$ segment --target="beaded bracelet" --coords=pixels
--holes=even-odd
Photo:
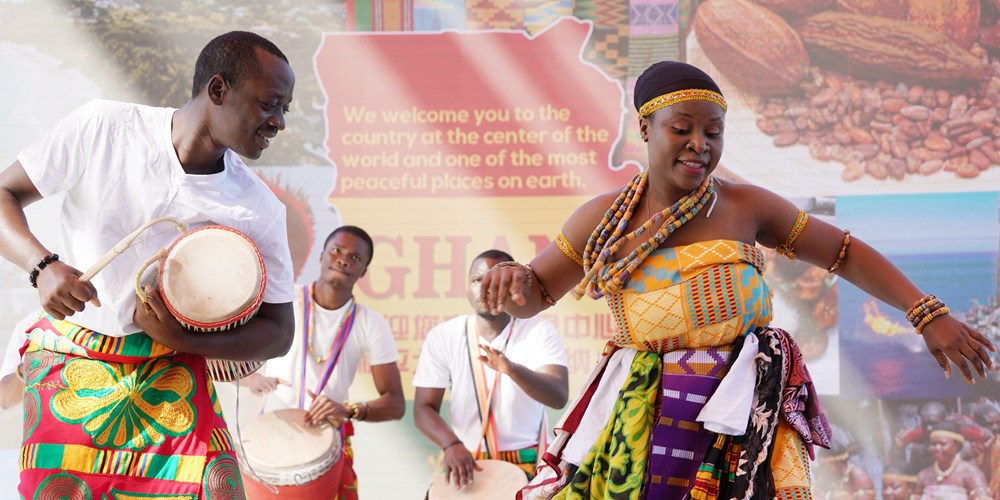
[[[565,255],[578,265],[584,267],[583,260],[581,254],[577,251],[563,234],[559,233],[554,241],[555,244],[562,252]]]
[[[938,298],[932,294],[919,298],[906,312],[907,319],[914,328],[917,334],[922,334],[923,328],[935,318],[942,315],[950,313],[950,309]]]
[[[921,321],[915,326],[915,330],[917,334],[921,334],[924,327],[934,319],[939,316],[945,315],[950,313],[950,309],[946,306],[944,306],[939,308],[935,309],[922,317]]]
[[[775,248],[778,253],[792,260],[795,260],[795,255],[793,245],[796,240],[800,235],[808,221],[808,215],[799,209],[795,223],[784,241]]]
[[[844,230],[844,236],[842,246],[839,253],[837,258],[828,270],[829,273],[833,273],[841,266],[847,255],[849,244],[850,246],[851,241],[850,230]]]
[[[914,324],[919,322],[919,316],[920,316],[933,306],[938,304],[943,305],[943,302],[938,299],[936,295],[930,294],[922,297],[913,303],[906,311],[906,317],[909,323]]]
[[[59,260],[59,256],[56,254],[49,254],[40,260],[35,266],[29,274],[29,282],[33,288],[37,288],[37,280],[40,273],[44,268],[53,262]]]
[[[516,267],[521,269],[526,272],[527,278],[523,286],[527,288],[531,288],[534,284],[534,272],[527,266],[523,264],[519,263],[515,261],[507,261],[498,263],[491,267],[490,271],[491,271],[505,267]]]
[[[351,413],[347,413],[347,419],[349,420],[353,418],[358,414],[358,405],[349,401],[344,401],[344,406],[345,406],[351,409]]]
[[[530,265],[524,265],[524,268],[527,269],[534,278],[534,282],[538,285],[539,290],[542,296],[546,303],[550,306],[555,306],[557,302],[551,297],[541,282],[537,277],[536,273]]]
[[[553,306],[557,303],[550,295],[537,277],[536,273],[530,265],[520,263],[513,261],[506,261],[495,264],[490,270],[497,269],[504,267],[517,267],[525,271],[527,277],[523,286],[526,288],[530,288],[537,285],[540,293],[542,297],[549,306]]]

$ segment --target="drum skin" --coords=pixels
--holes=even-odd
[[[158,284],[165,304],[175,318],[190,329],[200,331],[222,331],[246,322],[255,314],[261,305],[266,284],[266,271],[262,256],[253,241],[243,233],[225,226],[209,225],[186,233],[174,241],[160,265]]]
[[[326,424],[314,427],[305,424],[306,411],[297,409],[285,409],[263,414],[252,420],[242,432],[243,456],[240,468],[248,500],[282,500],[286,499],[323,500],[334,498],[339,490],[344,466],[341,437],[337,430]],[[275,491],[271,490],[265,482],[271,484]]]
[[[473,481],[470,485],[458,490],[454,484],[448,484],[445,480],[443,472],[436,474],[428,494],[428,500],[460,500],[465,499],[488,500],[512,500],[519,491],[528,484],[528,479],[523,470],[514,464],[498,460],[477,460],[478,465],[484,470],[474,472]]]

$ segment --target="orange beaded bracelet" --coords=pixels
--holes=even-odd
[[[842,264],[846,258],[849,246],[851,242],[851,236],[849,230],[844,230],[844,234],[842,246],[839,253],[837,258],[833,264],[828,268],[828,272],[831,273],[835,272]]]

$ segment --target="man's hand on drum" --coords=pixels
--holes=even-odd
[[[323,395],[317,396],[311,391],[307,390],[308,394],[314,398],[306,417],[306,424],[313,426],[318,425],[331,419],[340,420],[345,420],[352,415],[353,410],[345,404],[335,402]]]
[[[74,268],[55,259],[38,274],[37,282],[40,304],[45,312],[57,319],[61,320],[83,310],[88,302],[96,307],[101,306],[96,289],[92,283],[81,281],[77,278],[83,274]]]
[[[189,334],[171,313],[162,300],[158,292],[151,286],[146,286],[144,290],[148,299],[144,302],[137,298],[133,319],[140,328],[155,341],[175,350],[183,351],[181,346],[184,337]]]
[[[508,301],[521,305],[525,305],[527,291],[524,286],[528,281],[527,271],[521,266],[506,266],[498,267],[494,266],[483,275],[480,292],[480,303],[493,314],[499,314],[505,312]]]
[[[255,373],[248,376],[245,380],[252,394],[256,396],[261,396],[276,390],[278,385],[292,386],[289,382],[279,377],[271,377],[259,374],[260,373]]]
[[[453,484],[458,488],[464,488],[473,482],[474,470],[479,471],[483,470],[478,465],[469,451],[464,445],[459,442],[449,447],[444,450],[445,479],[449,484]]]
[[[481,353],[480,360],[493,370],[499,373],[510,375],[512,368],[512,364],[502,351],[483,344],[481,344],[480,349]]]

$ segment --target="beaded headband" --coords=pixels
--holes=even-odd
[[[933,430],[930,434],[930,438],[933,439],[936,437],[940,437],[954,440],[960,442],[964,442],[965,438],[962,434],[946,430]]]
[[[680,102],[692,100],[701,100],[713,102],[721,106],[724,112],[727,110],[727,105],[723,96],[716,92],[704,89],[683,89],[658,96],[648,101],[639,108],[639,117],[647,116],[657,110]]]

